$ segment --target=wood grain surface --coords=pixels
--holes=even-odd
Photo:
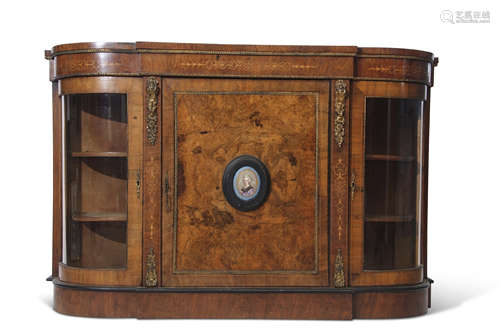
[[[173,262],[166,265],[171,274],[232,275],[231,283],[238,282],[241,273],[254,274],[255,283],[264,283],[266,274],[286,278],[295,275],[310,277],[313,281],[303,281],[304,285],[319,284],[318,279],[325,276],[324,266],[327,256],[325,252],[326,224],[326,175],[322,168],[327,162],[327,114],[328,82],[292,82],[233,80],[166,80],[165,119],[172,115],[175,129],[173,148],[167,144],[164,157],[171,157],[177,165],[169,167],[167,174],[176,176],[172,218],[164,223],[171,228],[172,245],[164,244]],[[267,200],[259,209],[249,212],[241,212],[231,207],[223,195],[221,181],[225,167],[233,159],[243,154],[255,156],[267,166],[271,177],[271,190]],[[197,284],[204,283],[198,276]],[[224,285],[224,280],[216,282]]]
[[[63,216],[63,210],[62,206],[63,202],[63,173],[62,166],[63,153],[62,151],[63,139],[62,132],[63,116],[61,98],[58,93],[59,89],[59,84],[57,82],[52,83],[53,118],[53,206],[52,251],[52,276],[57,277],[59,264],[62,260],[63,254],[62,256],[63,236],[62,232]]]
[[[127,165],[122,173],[128,176],[125,184],[123,184],[124,179],[116,178],[108,179],[107,183],[102,182],[103,176],[96,177],[98,172],[90,167],[89,162],[103,159],[115,162],[111,164],[117,164],[115,160],[123,160],[123,158],[80,158],[86,161],[87,176],[95,181],[85,182],[87,201],[81,209],[93,212],[95,208],[105,211],[119,211],[125,209],[124,202],[126,201],[127,218],[126,229],[126,237],[121,234],[112,233],[111,254],[117,254],[117,249],[126,248],[126,266],[118,269],[112,267],[100,269],[75,267],[59,263],[59,278],[64,281],[89,285],[98,285],[121,286],[132,285],[137,286],[141,284],[142,250],[142,210],[141,201],[136,196],[136,172],[142,165],[142,131],[143,127],[142,108],[143,104],[142,89],[142,80],[134,78],[121,78],[97,77],[95,78],[72,78],[59,81],[59,95],[72,94],[105,93],[122,93],[127,95],[127,114],[128,140],[125,141],[128,147]],[[110,235],[109,230],[115,228],[93,228],[99,232],[97,239],[86,237],[82,240],[96,252],[102,251],[102,238]],[[116,191],[112,194],[107,193],[105,198],[99,198],[98,194],[110,187]],[[99,168],[111,168],[109,164],[101,164]],[[90,228],[86,228],[86,232],[91,233]],[[126,240],[126,247],[120,246],[116,244],[124,245]],[[97,265],[87,263],[83,265]],[[120,260],[121,265],[125,262]],[[97,192],[98,188],[103,188]]]
[[[288,78],[331,79],[386,80],[421,83],[432,86],[434,56],[430,53],[411,49],[379,48],[361,48],[353,46],[282,46],[202,44],[137,42],[135,43],[80,43],[60,45],[46,52],[46,58],[51,60],[50,79],[55,80],[70,77],[96,75],[125,76],[176,76],[207,77]]]
[[[356,175],[356,192],[351,200],[350,221],[350,280],[352,286],[389,285],[412,284],[423,282],[423,268],[421,264],[406,269],[390,270],[375,270],[365,271],[364,266],[364,219],[366,214],[365,201],[365,151],[365,109],[366,97],[404,98],[426,100],[428,88],[424,85],[404,83],[359,81],[352,84],[351,101],[351,163],[350,167],[351,173]]]
[[[46,52],[53,84],[54,171],[52,275],[55,279],[54,310],[65,314],[97,317],[330,319],[406,317],[425,314],[430,303],[430,286],[427,277],[427,197],[430,93],[437,59],[430,53],[416,50],[346,46],[271,46],[136,42],[132,43],[80,43],[60,45]],[[425,101],[417,155],[373,150],[364,145],[366,97],[411,98]],[[421,199],[421,207],[385,216],[365,206],[365,158],[375,165],[384,160],[400,165],[421,164],[421,184],[414,187],[410,178],[405,185]],[[222,191],[222,176],[227,163],[241,155],[252,155],[262,161],[270,172],[271,186],[268,200],[256,210],[241,213],[227,202]],[[365,217],[373,225],[412,221],[421,222],[412,236],[397,243],[415,245],[413,253],[398,252],[400,270],[365,269]],[[75,141],[65,142],[64,94],[119,93],[127,95],[127,123],[113,118],[105,122],[91,112],[84,115]],[[145,135],[147,108],[145,82],[152,75],[160,82],[158,109],[158,141],[152,146]],[[338,149],[335,137],[335,81],[346,81],[344,145]],[[71,176],[65,170],[64,157],[77,164],[82,194],[73,214],[62,189]],[[64,227],[70,217],[79,227],[79,248],[86,249],[77,263],[65,262]],[[150,248],[155,252],[158,287],[146,290],[144,281]],[[337,255],[343,255],[345,288],[335,288]],[[371,202],[372,207],[381,207],[382,202]],[[374,181],[375,188],[386,187]]]
[[[153,144],[147,140],[147,131],[144,131],[143,146],[144,157],[142,173],[140,178],[142,185],[141,191],[143,200],[142,204],[143,208],[143,264],[143,286],[146,282],[147,270],[147,257],[150,252],[154,254],[157,285],[160,285],[161,279],[161,259],[160,261],[161,253],[160,247],[161,243],[161,208],[162,192],[161,149],[161,140],[162,132],[161,124],[162,120],[161,115],[161,78],[151,77],[143,79],[143,87],[144,99],[143,114],[144,122],[143,129],[147,128],[148,101],[147,84],[148,79],[158,80],[157,105],[156,111],[157,115],[158,128],[156,134],[158,140]]]
[[[335,286],[335,264],[338,253],[342,256],[343,266],[344,285],[349,287],[349,250],[348,246],[349,240],[349,210],[350,194],[349,189],[350,181],[349,164],[350,142],[350,98],[351,82],[345,80],[346,89],[343,125],[344,137],[344,143],[339,147],[335,140],[334,130],[336,125],[336,112],[335,108],[336,104],[341,102],[336,100],[339,98],[336,92],[335,85],[336,81],[331,81],[331,85],[330,126],[331,131],[330,144],[330,161],[329,165],[330,179],[330,250],[330,285]]]
[[[233,319],[276,319],[349,320],[353,318],[373,319],[411,317],[427,313],[430,294],[429,283],[420,285],[390,288],[386,290],[336,290],[321,292],[308,291],[296,292],[286,289],[281,292],[265,292],[253,291],[242,292],[227,290],[223,292],[198,292],[194,290],[175,291],[171,289],[156,289],[150,290],[129,288],[119,290],[91,289],[75,286],[69,287],[56,281],[54,287],[54,310],[64,314],[91,317],[149,318],[206,319],[218,318]]]
[[[215,318],[234,319],[271,319],[348,320],[352,319],[352,295],[348,293],[185,293],[171,293],[125,292],[95,291],[71,289],[54,286],[54,309],[58,312],[64,314],[91,317],[103,317],[128,318],[135,317],[141,319],[168,318],[185,319],[211,319]]]

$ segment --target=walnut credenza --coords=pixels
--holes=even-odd
[[[54,310],[65,314],[98,317],[177,318],[276,318],[321,319],[388,318],[421,315],[429,309],[431,280],[427,278],[427,180],[430,89],[437,60],[432,54],[416,50],[354,47],[210,45],[136,42],[132,43],[84,43],[60,45],[47,52],[53,89],[54,160],[53,257]]]

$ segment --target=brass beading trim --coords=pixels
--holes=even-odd
[[[433,58],[428,58],[416,56],[376,54],[363,54],[344,52],[294,52],[260,51],[236,51],[214,50],[199,50],[177,49],[148,49],[144,48],[132,49],[95,48],[89,48],[87,49],[68,50],[55,52],[49,51],[45,53],[45,58],[49,60],[59,56],[66,55],[92,53],[113,53],[136,54],[146,53],[151,54],[189,54],[212,55],[225,55],[248,56],[297,56],[306,57],[310,56],[323,57],[344,57],[367,58],[382,58],[401,59],[414,60],[432,63],[434,62]]]
[[[431,87],[432,83],[427,81],[406,79],[384,78],[345,76],[320,76],[294,75],[290,76],[284,75],[242,75],[220,74],[190,74],[146,72],[114,73],[112,72],[94,72],[90,73],[82,73],[63,75],[57,76],[51,79],[53,81],[77,77],[96,77],[100,76],[105,77],[146,77],[151,76],[164,77],[193,78],[191,77],[208,78],[224,78],[247,79],[313,79],[336,80],[341,79],[357,81],[373,81],[396,82],[419,84],[422,84]]]

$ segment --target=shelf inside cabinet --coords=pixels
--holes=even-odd
[[[394,223],[400,222],[401,223],[413,223],[415,220],[415,216],[396,216],[390,215],[392,216],[384,215],[376,215],[374,216],[366,216],[365,219],[366,222],[381,222],[385,223],[389,222]]]
[[[72,220],[78,222],[94,222],[92,223],[99,222],[127,222],[127,213],[121,213],[99,212],[79,212],[81,213],[76,213],[72,215]]]
[[[415,157],[413,156],[390,155],[385,154],[366,154],[366,160],[374,160],[389,161],[393,161],[410,162],[415,161]]]
[[[71,153],[72,157],[127,157],[127,152],[92,152],[88,151],[86,152],[73,152]]]

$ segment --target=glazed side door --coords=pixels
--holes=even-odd
[[[59,279],[65,282],[87,285],[108,286],[140,286],[142,281],[141,269],[142,259],[142,198],[141,187],[142,179],[143,91],[142,80],[136,78],[91,77],[62,79],[59,83],[59,93],[62,103],[62,192],[63,242],[62,261],[59,265]]]
[[[426,172],[427,149],[423,139],[427,137],[427,86],[418,84],[365,81],[359,81],[352,84],[352,135],[351,158],[351,201],[350,280],[352,286],[415,284],[423,281],[423,264],[422,225],[426,225],[422,185]]]
[[[162,83],[163,98],[162,129],[162,166],[163,184],[168,186],[162,206],[162,286],[328,286],[328,208],[327,183],[329,82],[325,81],[210,79],[183,79],[165,78]],[[232,207],[223,191],[223,175],[230,162],[243,155],[251,156],[261,161],[269,173],[271,186],[267,198],[259,208],[245,211]],[[245,182],[250,184],[254,177],[249,177]]]

